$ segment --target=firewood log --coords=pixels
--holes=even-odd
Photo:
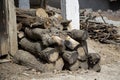
[[[54,48],[51,48],[49,47],[45,49],[39,53],[40,58],[42,58],[42,59],[47,61],[48,62],[53,62],[57,61],[57,60],[59,56],[59,52]]]
[[[89,67],[92,67],[98,63],[100,63],[101,58],[99,54],[97,53],[89,53],[88,56],[88,63]]]
[[[31,39],[36,40],[42,40],[42,35],[47,34],[45,33],[49,33],[49,30],[47,29],[34,28],[33,29],[29,28],[25,28],[25,33],[27,36],[28,37]]]
[[[27,39],[28,38],[24,38],[20,40],[19,45],[25,50],[29,52],[30,52],[36,56],[37,56],[40,51],[41,53],[41,49],[42,50],[44,46],[42,46],[42,44],[38,42],[33,42]]]
[[[64,44],[64,40],[57,36],[52,36],[52,38],[57,45],[56,46],[57,50],[61,53],[63,53],[64,52],[66,48]]]
[[[59,58],[55,63],[55,69],[58,71],[62,71],[64,66],[64,62],[62,58]]]
[[[69,70],[74,71],[78,70],[80,66],[80,62],[77,60],[75,63],[69,66]]]
[[[42,63],[42,62],[37,60],[33,55],[28,52],[22,50],[18,50],[18,51],[13,57],[15,62],[22,65],[27,67],[30,68],[36,69],[37,71],[44,72],[50,72],[54,71],[55,67],[54,64]]]
[[[76,49],[79,45],[79,42],[78,42],[70,37],[71,36],[67,36],[65,40],[65,43],[66,47],[67,47],[72,50]]]
[[[80,47],[77,49],[78,55],[78,60],[82,61],[86,61],[87,59],[87,57],[83,48],[84,47]]]
[[[97,72],[99,72],[101,71],[101,67],[99,63],[95,65],[91,68],[89,69]]]
[[[78,41],[82,40],[86,40],[88,37],[88,33],[87,32],[82,30],[78,30],[74,29],[75,30],[69,31],[67,32],[70,37]]]
[[[88,60],[84,61],[78,61],[80,62],[80,66],[79,67],[86,70],[89,69]]]
[[[41,8],[35,9],[23,9],[17,8],[16,10],[16,14],[19,15],[24,15],[24,14],[35,17],[36,16],[37,17],[48,18],[48,15],[45,10]]]
[[[77,51],[71,51],[73,52],[69,51],[64,51],[63,55],[62,56],[65,61],[70,64],[72,64],[76,62],[78,57],[78,55]]]
[[[18,24],[20,21],[23,25],[24,26],[31,27],[35,28],[33,27],[46,28],[50,28],[50,19],[48,18],[35,17],[24,14],[22,15],[17,15],[17,20]]]

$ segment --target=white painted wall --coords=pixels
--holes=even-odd
[[[70,23],[71,27],[70,30],[74,29],[78,29],[79,30],[80,29],[79,16],[79,4],[78,0],[61,0],[61,6],[62,14],[63,18],[68,20],[72,20],[71,25]]]

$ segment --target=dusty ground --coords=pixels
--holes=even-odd
[[[67,79],[72,80],[81,80],[79,79],[84,80],[119,80],[120,76],[119,78],[120,72],[120,45],[104,44],[102,44],[93,40],[89,39],[88,40],[88,45],[91,49],[90,48],[90,52],[96,52],[100,54],[102,59],[101,61],[102,67],[102,71],[99,73],[98,73],[91,71],[87,71],[81,70],[74,72],[65,71],[63,72],[57,72],[41,74],[40,72],[36,72],[35,70],[30,70],[27,68],[22,66],[16,65],[18,64],[8,63],[0,64],[0,80],[69,80]]]

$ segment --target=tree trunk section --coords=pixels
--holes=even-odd
[[[40,44],[42,43],[37,42],[33,42],[27,39],[28,38],[25,38],[21,39],[19,43],[22,48],[27,51],[31,53],[36,56],[39,54],[37,53],[40,53],[43,48],[44,47]]]
[[[26,67],[31,68],[38,70],[36,71],[45,72],[49,72],[54,71],[55,67],[54,68],[54,64],[46,64],[48,63],[44,64],[36,59],[35,57],[28,52],[21,50],[20,50],[15,54],[14,59],[16,61],[18,62],[15,62],[24,66],[28,66]]]
[[[54,48],[51,48],[49,47],[45,49],[39,53],[39,55],[42,59],[47,61],[48,62],[53,62],[57,61],[57,60],[59,56],[59,52]]]
[[[70,52],[72,51],[64,51],[63,55],[62,55],[64,60],[68,63],[71,64],[75,63],[77,61],[78,57],[78,53],[75,51]]]

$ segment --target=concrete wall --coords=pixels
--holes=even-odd
[[[92,8],[94,10],[103,9],[101,10],[114,9],[112,10],[117,9],[119,8],[120,10],[120,0],[117,1],[119,2],[114,2],[110,3],[109,0],[79,0],[80,7],[81,9],[86,8]],[[49,5],[53,6],[54,7],[60,8],[60,0],[47,0]],[[37,7],[38,5],[39,7],[40,1],[41,0],[30,0],[30,2],[32,5],[33,6]],[[16,2],[19,0],[15,0]]]
[[[80,8],[83,8],[81,9],[86,8],[91,8],[95,10],[96,10],[100,9],[105,10],[109,9],[109,1],[107,0],[79,0]],[[60,0],[48,0],[48,4],[49,4],[56,7],[60,8]]]
[[[96,10],[100,9],[105,10],[109,9],[109,1],[107,0],[79,0],[80,7],[83,8],[91,8],[95,10]]]
[[[79,0],[80,8],[83,8],[81,9],[86,8],[91,8],[95,10],[96,10],[100,9],[105,10],[109,9],[109,1],[107,0]],[[59,8],[60,6],[60,0],[48,0],[48,4],[50,4],[51,5]]]

